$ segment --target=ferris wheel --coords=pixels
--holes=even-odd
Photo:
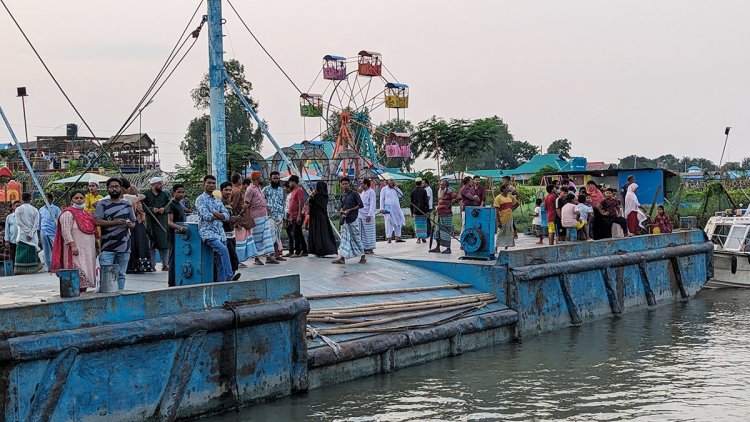
[[[343,173],[355,178],[365,175],[372,177],[372,172],[381,169],[382,156],[377,153],[372,137],[377,131],[389,141],[384,155],[390,158],[405,158],[410,156],[408,135],[390,133],[372,124],[373,116],[380,120],[389,120],[395,111],[395,119],[400,119],[409,105],[409,88],[406,84],[388,80],[383,74],[384,69],[393,76],[383,64],[381,53],[362,50],[357,56],[349,58],[335,55],[324,55],[321,69],[309,92],[300,95],[300,114],[305,120],[309,118],[320,119],[321,132],[312,140],[330,141],[335,144],[325,178],[332,181]],[[319,93],[313,93],[313,88],[320,88]]]

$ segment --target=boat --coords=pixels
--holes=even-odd
[[[739,287],[750,288],[750,208],[733,212],[724,212],[718,213],[709,219],[704,230],[714,245],[714,277],[706,284],[706,288]]]

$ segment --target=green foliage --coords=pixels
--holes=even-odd
[[[241,102],[228,85],[225,86],[226,140],[228,159],[227,165],[229,172],[241,172],[246,168],[248,163],[247,159],[260,149],[263,135],[259,128],[254,128],[249,116]],[[180,150],[184,153],[190,167],[198,173],[207,173],[206,158],[207,145],[206,132],[207,122],[211,122],[209,115],[204,114],[196,118],[189,123],[186,134],[180,145]],[[249,95],[253,85],[245,79],[244,66],[236,60],[231,60],[224,63],[227,71],[239,88],[253,109],[257,111],[258,105]],[[210,91],[207,73],[197,87],[190,92],[196,109],[203,110],[209,108],[210,100]]]
[[[643,156],[631,155],[619,160],[618,167],[622,169],[643,168],[665,168],[677,172],[685,172],[689,166],[697,166],[706,171],[711,170],[715,170],[717,166],[714,162],[708,159],[687,157],[678,158],[671,154],[665,154],[652,159]],[[725,163],[733,166],[728,169],[750,168],[750,156],[740,163]]]
[[[416,132],[412,135],[412,153],[417,157],[423,157],[429,159],[435,159],[439,154],[443,162],[443,172],[447,173],[461,171],[465,171],[470,168],[514,168],[531,158],[537,151],[536,147],[526,142],[516,141],[508,130],[508,126],[497,116],[475,120],[463,119],[452,119],[448,121],[434,116],[418,124]]]
[[[562,139],[558,139],[551,143],[547,150],[547,153],[552,154],[557,154],[566,160],[571,159],[570,153],[572,146],[571,142],[566,138]]]
[[[554,174],[559,172],[558,170],[546,164],[545,166],[538,170],[529,180],[529,184],[533,186],[540,186],[542,179],[542,177],[548,174]]]

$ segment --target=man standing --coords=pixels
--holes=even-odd
[[[385,235],[389,243],[395,239],[396,242],[404,242],[401,238],[401,233],[402,227],[405,223],[405,218],[400,205],[400,200],[404,193],[397,186],[394,179],[387,180],[387,185],[381,189],[380,196],[380,207],[381,213],[385,214],[385,227],[386,231]]]
[[[281,186],[280,175],[278,171],[273,171],[270,175],[270,185],[264,187],[262,191],[267,203],[268,213],[271,220],[270,223],[272,231],[272,238],[274,241],[275,259],[281,261],[286,259],[282,257],[283,247],[281,234],[284,218],[285,194],[284,190]]]
[[[127,269],[130,256],[130,229],[134,229],[136,217],[132,206],[126,201],[122,199],[122,187],[120,178],[109,178],[106,183],[109,199],[103,199],[97,202],[94,215],[96,225],[101,227],[101,252],[99,260],[101,266],[114,264],[119,266],[118,277],[118,289],[122,291],[125,287]]]
[[[236,244],[234,226],[235,217],[230,217],[230,220],[222,221],[222,225],[226,236],[226,242],[232,270],[234,276],[231,280],[239,279],[239,273],[237,273],[239,266],[238,257],[236,251]],[[232,184],[229,182],[224,182],[220,185],[220,189],[223,203],[230,213],[230,216],[233,212],[232,207],[229,203],[232,191]]]
[[[40,218],[38,210],[30,204],[31,196],[31,192],[24,192],[22,195],[22,203],[15,211],[18,228],[16,241],[17,245],[15,260],[15,275],[29,274],[33,274],[37,272],[42,268],[42,264],[39,260],[37,246],[39,242],[37,233]]]
[[[342,208],[340,211],[341,221],[341,244],[339,248],[340,255],[339,259],[332,261],[333,264],[345,264],[345,260],[359,256],[360,258],[359,264],[367,263],[359,226],[356,222],[358,215],[358,210],[363,207],[363,203],[359,195],[356,191],[351,189],[350,179],[344,176],[340,181],[340,186],[342,190],[341,200]]]
[[[428,198],[428,209],[429,213],[431,213],[433,209],[434,199],[434,194],[429,182],[429,179],[425,178],[422,181],[422,186],[425,190],[427,194]]]
[[[373,254],[376,246],[376,224],[375,220],[376,200],[376,195],[374,191],[371,187],[371,180],[366,178],[362,182],[362,192],[360,196],[362,203],[362,208],[359,209],[357,221],[361,235],[365,254]]]
[[[88,184],[88,192],[85,196],[84,205],[84,210],[88,212],[93,214],[95,210],[95,206],[97,202],[103,198],[98,192],[99,188],[99,183],[91,179]]]
[[[482,203],[482,199],[477,195],[476,190],[475,184],[472,183],[471,177],[467,176],[462,179],[462,187],[459,192],[460,199],[461,205],[460,209],[461,211],[462,219],[461,234],[465,229],[465,208],[468,206],[480,206]]]
[[[426,243],[426,239],[428,234],[427,220],[428,208],[428,197],[426,192],[422,185],[422,179],[418,177],[415,180],[415,187],[412,192],[410,198],[410,210],[414,219],[414,226],[417,239],[417,243]]]
[[[244,212],[249,213],[249,217],[254,219],[255,225],[252,230],[252,234],[257,252],[254,264],[259,266],[264,264],[259,257],[266,256],[265,264],[277,264],[281,263],[274,258],[276,251],[275,252],[272,224],[268,214],[268,205],[261,189],[262,183],[262,174],[258,171],[251,172],[251,185],[247,187],[244,197],[245,208]]]
[[[290,208],[291,190],[289,181],[283,182],[283,186],[285,194],[285,208],[284,221],[283,225],[287,234],[288,244],[288,253],[282,257],[291,257],[295,249],[294,242],[294,227],[291,221],[290,214],[289,212]]]
[[[234,276],[231,268],[231,264],[229,254],[226,243],[226,236],[222,222],[230,220],[230,214],[222,202],[213,196],[213,192],[216,188],[216,178],[211,175],[206,175],[203,180],[204,184],[204,192],[196,198],[195,207],[195,211],[198,215],[199,219],[199,234],[204,243],[213,251],[217,265],[217,281],[221,282],[231,280]]]
[[[47,193],[46,195],[49,206],[43,205],[40,209],[40,225],[39,229],[42,247],[44,254],[45,264],[48,270],[51,268],[51,263],[52,251],[57,225],[57,221],[61,213],[60,208],[53,204],[53,196],[51,193]]]
[[[184,225],[180,224],[186,222],[186,214],[181,202],[185,196],[184,185],[178,183],[172,186],[172,193],[173,197],[166,209],[167,219],[170,241],[170,255],[168,278],[168,286],[174,286],[176,282],[176,275],[174,266],[175,258],[175,233],[186,234],[189,229]]]
[[[476,206],[483,206],[485,205],[487,189],[486,189],[485,185],[483,185],[481,181],[481,177],[476,174],[473,178],[473,186],[475,195],[479,198],[479,204]]]
[[[5,224],[4,235],[4,239],[9,245],[9,249],[10,253],[9,258],[11,261],[15,261],[18,232],[18,227],[17,218],[15,212],[18,207],[22,203],[19,201],[14,201],[12,204],[11,213],[6,217]]]
[[[170,201],[169,194],[163,191],[163,186],[162,179],[158,177],[152,177],[149,182],[151,186],[149,191],[145,192],[145,198],[142,203],[146,209],[146,227],[151,243],[150,251],[152,264],[155,265],[155,254],[158,249],[162,264],[162,271],[168,271],[169,255],[170,244],[167,229],[167,221],[166,208]]]
[[[453,236],[453,215],[452,208],[454,204],[460,200],[459,195],[451,191],[447,180],[440,180],[439,185],[438,202],[436,210],[438,222],[435,237],[437,241],[437,246],[428,252],[447,254],[451,253],[450,243]],[[445,250],[441,252],[440,247],[445,247]]]
[[[302,229],[305,216],[304,211],[305,200],[303,190],[299,185],[300,178],[296,175],[292,175],[289,179],[290,192],[289,215],[289,224],[293,226],[292,230],[294,234],[294,250],[290,250],[290,256],[294,257],[307,256],[308,250],[306,242],[303,235]]]

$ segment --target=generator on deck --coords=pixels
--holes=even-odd
[[[461,244],[466,255],[459,259],[472,259],[495,260],[495,242],[496,218],[494,207],[474,207],[470,206],[465,208],[465,227],[460,239]]]
[[[174,265],[175,275],[175,284],[179,286],[206,283],[210,283],[214,281],[214,260],[213,251],[201,241],[198,229],[198,223],[190,222],[185,223],[180,223],[188,228],[188,231],[184,234],[175,233]]]

